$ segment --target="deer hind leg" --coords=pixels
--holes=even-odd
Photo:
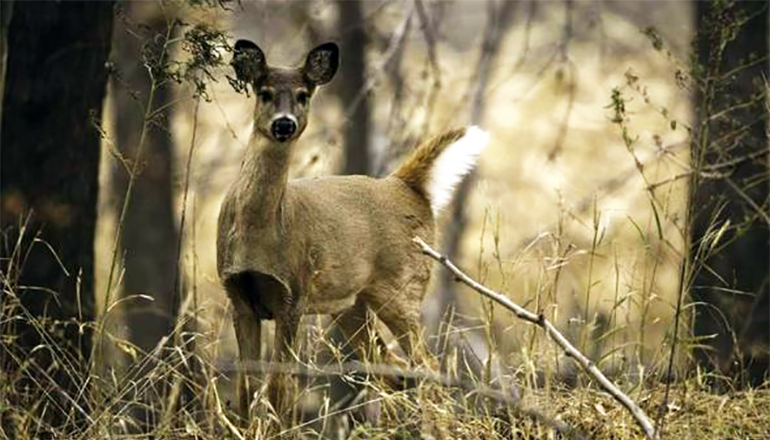
[[[369,306],[363,298],[364,295],[359,295],[354,306],[338,314],[332,315],[335,324],[339,326],[350,345],[354,348],[361,359],[371,362],[383,361],[394,366],[405,368],[408,364],[390,351],[382,338],[377,331],[373,314],[369,313]],[[386,376],[384,379],[387,385],[395,389],[400,388],[398,381],[394,376]]]
[[[421,303],[426,288],[425,284],[420,283],[399,289],[392,289],[378,292],[377,299],[383,300],[376,309],[377,316],[388,326],[409,360],[411,366],[430,374],[435,374],[439,372],[438,363],[429,350],[424,340],[420,318]],[[406,427],[406,431],[411,438],[443,438],[448,437],[443,429],[436,424],[436,415],[430,411],[431,406],[419,405],[420,421],[417,426]],[[428,401],[438,402],[442,397],[435,387],[420,387],[419,397]]]
[[[377,315],[388,327],[402,348],[412,366],[423,366],[434,372],[438,371],[437,364],[427,347],[424,340],[420,318],[420,310],[424,294],[427,286],[421,283],[417,285],[413,284],[401,289],[381,289],[372,301],[376,304],[374,309]]]

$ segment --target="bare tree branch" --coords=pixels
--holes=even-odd
[[[640,407],[607,378],[596,365],[569,342],[542,313],[538,314],[529,311],[518,305],[505,296],[486,287],[476,282],[458,268],[444,256],[434,250],[419,237],[415,237],[413,241],[419,246],[424,254],[439,262],[453,273],[456,279],[511,311],[519,318],[543,328],[548,335],[558,345],[583,368],[585,372],[595,379],[603,389],[625,407],[636,420],[649,439],[658,440],[659,436],[651,421]]]

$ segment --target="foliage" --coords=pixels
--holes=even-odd
[[[193,84],[194,88],[194,96],[200,96],[209,101],[210,97],[207,93],[205,79],[216,81],[214,70],[225,65],[224,55],[232,50],[228,42],[228,37],[224,32],[203,23],[198,23],[185,32],[181,48],[189,53],[189,58],[184,64],[182,70],[182,76],[184,80]]]

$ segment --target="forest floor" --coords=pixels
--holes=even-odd
[[[770,431],[770,389],[767,385],[763,388],[717,394],[692,383],[682,383],[670,387],[668,409],[663,422],[662,439],[769,439]],[[599,440],[644,438],[628,412],[605,394],[590,388],[580,388],[571,391],[549,394],[550,406],[557,409],[565,421],[583,430],[589,438]],[[665,395],[665,385],[659,385],[636,394],[636,400],[652,419],[657,419],[659,409]]]
[[[475,398],[472,390],[463,392],[425,383],[402,392],[389,393],[376,386],[349,404],[353,412],[373,414],[371,408],[379,415],[379,425],[355,422],[347,410],[328,405],[313,415],[306,412],[290,431],[298,439],[425,439],[580,439],[611,440],[644,439],[644,434],[628,411],[609,396],[588,383],[568,388],[554,382],[551,386],[537,390],[520,390],[519,407],[501,405]],[[662,423],[661,439],[713,439],[768,440],[770,431],[770,382],[756,388],[715,392],[693,379],[670,386],[666,415],[659,420],[661,403],[666,401],[664,384],[648,384],[627,392],[657,424]],[[149,435],[132,433],[121,420],[125,420],[128,406],[139,402],[123,402],[122,409],[95,417],[104,421],[99,428],[76,429],[76,434],[57,438],[181,439],[189,440],[285,438],[263,435],[268,417],[253,417],[251,429],[240,429],[230,401],[199,397],[183,405],[171,423],[161,419]],[[14,393],[3,385],[0,395],[0,439],[26,440],[36,438],[45,431],[30,414],[33,408],[13,405]],[[367,401],[378,403],[366,411]],[[169,396],[154,396],[163,402]],[[314,392],[306,387],[303,393]]]
[[[525,411],[538,411],[533,408],[544,408],[541,422],[533,422],[531,415],[512,414],[508,418],[496,412],[489,416],[436,413],[436,419],[443,419],[433,433],[426,434],[424,427],[432,422],[424,415],[422,438],[481,439],[538,439],[581,438],[601,440],[645,439],[644,434],[628,411],[606,394],[591,387],[580,386],[570,389],[553,389],[549,391],[534,392],[526,397]],[[670,387],[668,409],[662,421],[661,439],[715,439],[768,440],[770,436],[770,383],[756,389],[719,393],[711,392],[694,383],[681,383]],[[657,424],[660,406],[665,397],[665,386],[660,384],[631,395]],[[392,434],[405,431],[400,428],[377,430],[364,430],[349,438],[418,438],[413,431],[406,435]],[[559,434],[553,427],[554,423],[569,427],[569,431]]]

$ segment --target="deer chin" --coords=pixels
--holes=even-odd
[[[277,142],[282,143],[286,143],[292,140],[294,136],[290,135],[273,135],[274,140]]]

